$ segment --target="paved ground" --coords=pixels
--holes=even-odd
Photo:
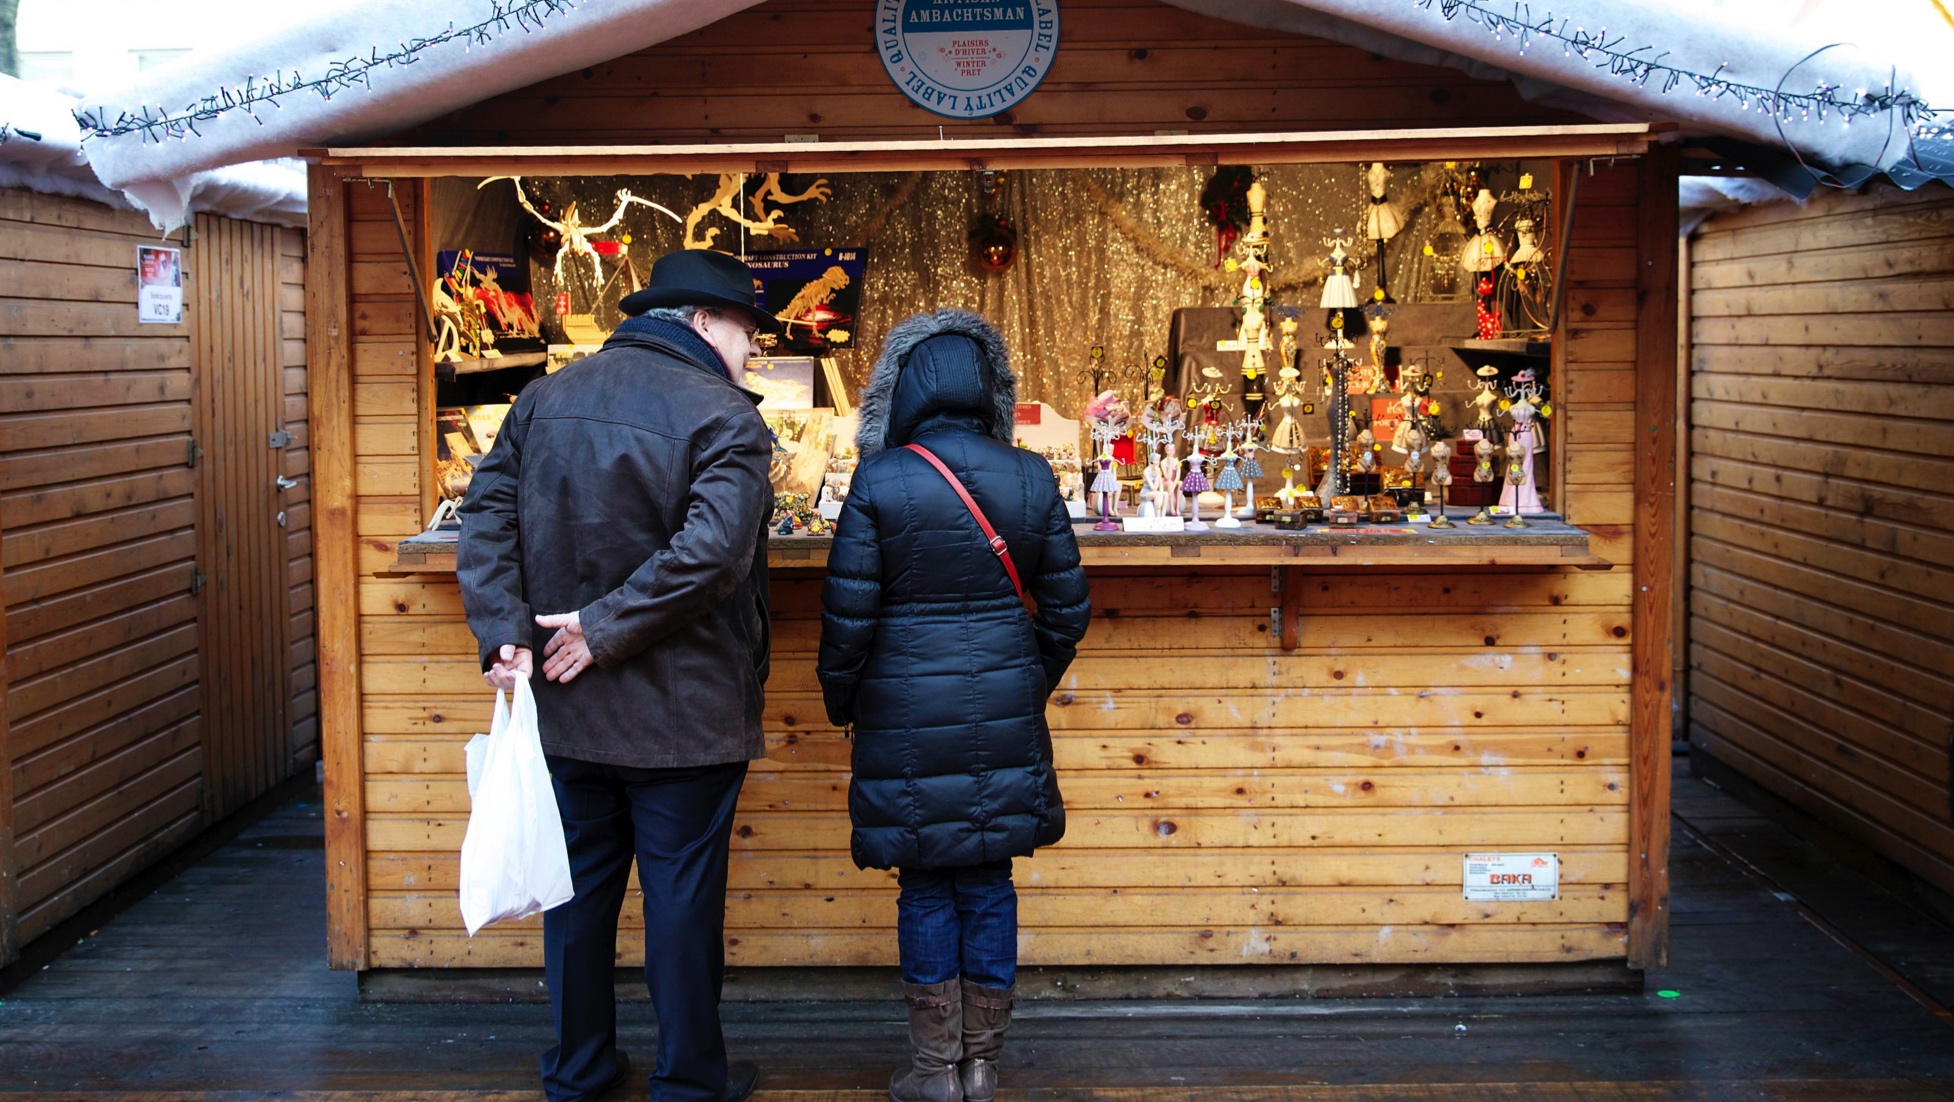
[[[1182,1098],[1274,1102],[1329,1100],[1674,1100],[1954,1102],[1954,1019],[1931,1009],[1954,995],[1954,930],[1877,875],[1801,839],[1686,772],[1677,778],[1672,962],[1635,995],[1217,1001],[1044,1002],[1025,1007],[1006,1058],[1007,1100],[1162,1102]],[[547,1010],[539,1005],[408,1005],[359,1002],[354,977],[323,968],[323,856],[317,803],[309,798],[280,809],[79,943],[0,1002],[0,1090],[50,1098],[244,1099],[434,1099],[535,1098],[534,1056],[546,1045]],[[762,1061],[766,1096],[800,1102],[873,1102],[902,1051],[903,1031],[894,1002],[730,1003],[725,1013],[734,1052]],[[625,1047],[649,1055],[656,1024],[641,1003],[622,1010]]]

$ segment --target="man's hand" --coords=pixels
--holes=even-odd
[[[579,612],[535,616],[538,626],[558,629],[545,646],[546,661],[544,671],[548,680],[566,683],[572,680],[594,661],[581,627]]]
[[[500,649],[498,657],[483,674],[486,684],[499,689],[512,690],[518,678],[529,678],[533,670],[533,652],[527,647],[504,644]]]

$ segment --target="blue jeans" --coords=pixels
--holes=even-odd
[[[1010,859],[982,865],[938,870],[899,869],[899,887],[897,935],[903,981],[914,984],[935,984],[960,977],[985,987],[1008,988],[1014,985],[1017,950],[1017,902]]]

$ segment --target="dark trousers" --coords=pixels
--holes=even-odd
[[[719,1014],[724,959],[723,936],[730,830],[747,762],[686,769],[636,769],[551,757],[547,761],[564,827],[575,892],[573,900],[545,913],[543,953],[558,1042],[540,1058],[545,1091],[551,1102],[574,1102],[602,1090],[617,1073],[614,971],[619,916],[634,855],[643,894],[646,946],[645,978],[658,1019],[658,1054],[650,1085],[652,1102],[717,1102],[727,1082],[727,1061]]]
[[[976,866],[932,870],[900,869],[897,931],[901,970],[905,983],[934,984],[961,977],[984,987],[1008,988],[1014,985],[1017,950],[1017,899],[1012,879],[1012,863],[1009,859]]]

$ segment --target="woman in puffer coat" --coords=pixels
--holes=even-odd
[[[853,726],[852,853],[858,866],[899,870],[898,941],[913,1051],[912,1066],[891,1079],[895,1102],[986,1102],[994,1096],[997,1060],[1015,1000],[1017,909],[1010,862],[1060,838],[1065,825],[1044,709],[1087,628],[1090,611],[1086,580],[1065,506],[1046,460],[1013,444],[1016,384],[1000,333],[976,314],[946,309],[909,318],[891,331],[860,402],[859,465],[839,518],[825,582],[819,674],[831,723]],[[944,475],[906,445],[926,446],[966,488],[999,536],[1037,610],[1028,615],[998,554]]]

